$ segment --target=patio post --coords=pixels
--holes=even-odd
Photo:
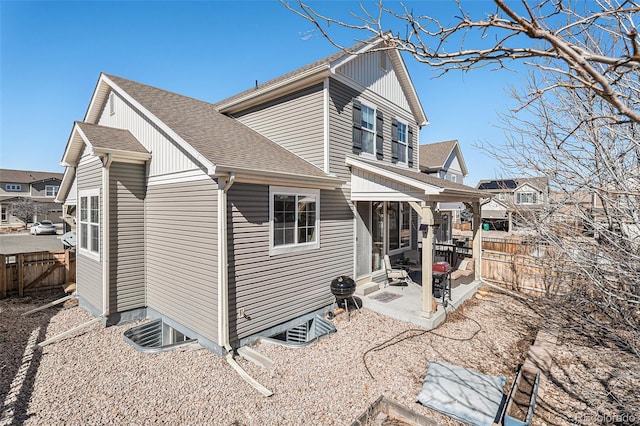
[[[426,226],[426,230],[422,232],[422,257],[421,261],[422,265],[422,305],[421,316],[429,318],[434,315],[433,306],[432,268],[433,260],[433,245],[434,241],[433,234],[434,217],[433,212],[433,203],[421,202],[421,212],[422,224]]]
[[[473,256],[475,267],[475,279],[480,281],[482,272],[482,233],[481,208],[480,201],[475,201],[472,203],[473,221]]]

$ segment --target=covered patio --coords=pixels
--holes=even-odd
[[[481,249],[481,219],[480,200],[488,196],[485,192],[460,184],[424,174],[416,170],[353,158],[347,158],[346,163],[351,169],[351,200],[356,206],[357,215],[356,246],[356,278],[358,283],[357,294],[362,298],[364,306],[398,319],[409,321],[430,328],[437,326],[445,317],[444,307],[440,304],[434,309],[433,279],[431,266],[435,260],[434,229],[440,225],[436,220],[438,203],[462,202],[469,206],[473,212],[472,243],[471,247],[476,281],[469,284],[461,284],[451,289],[451,304],[455,307],[475,294],[482,268]],[[393,254],[387,239],[389,225],[382,220],[374,223],[368,206],[383,203],[404,203],[417,213],[420,223],[417,241],[412,241],[410,249],[417,247],[416,242],[421,242],[421,252],[419,280],[423,285],[411,284],[405,287],[385,287],[386,277],[384,268],[377,269],[381,255]],[[380,301],[375,295],[385,292],[394,300]],[[376,239],[374,233],[382,233],[386,238]]]

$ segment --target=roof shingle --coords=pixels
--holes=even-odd
[[[133,152],[144,153],[149,153],[132,134],[127,130],[114,128],[82,122],[75,122],[86,136],[93,147],[100,148]]]

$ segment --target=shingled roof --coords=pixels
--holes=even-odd
[[[132,134],[127,130],[114,128],[81,122],[76,122],[76,124],[89,140],[92,146],[95,148],[143,153],[149,153]]]
[[[421,170],[426,171],[437,171],[443,169],[447,160],[457,144],[457,140],[446,141],[428,144],[421,144],[419,151],[419,165]]]
[[[322,170],[234,119],[218,112],[216,107],[212,104],[105,73],[106,77],[171,129],[187,143],[213,164],[231,169],[236,168],[320,178],[329,177]]]
[[[52,179],[62,180],[63,173],[46,172],[22,170],[8,169],[0,169],[0,181],[11,183],[30,183]]]

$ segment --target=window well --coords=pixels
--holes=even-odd
[[[166,324],[160,318],[152,321],[132,328],[124,332],[124,338],[125,342],[131,345],[139,351],[153,353],[166,351],[184,345],[197,341],[196,339],[192,339],[175,329]]]
[[[304,347],[323,336],[332,333],[336,331],[334,324],[317,315],[309,320],[288,329],[282,333],[269,337],[260,338],[265,341],[289,347]]]

